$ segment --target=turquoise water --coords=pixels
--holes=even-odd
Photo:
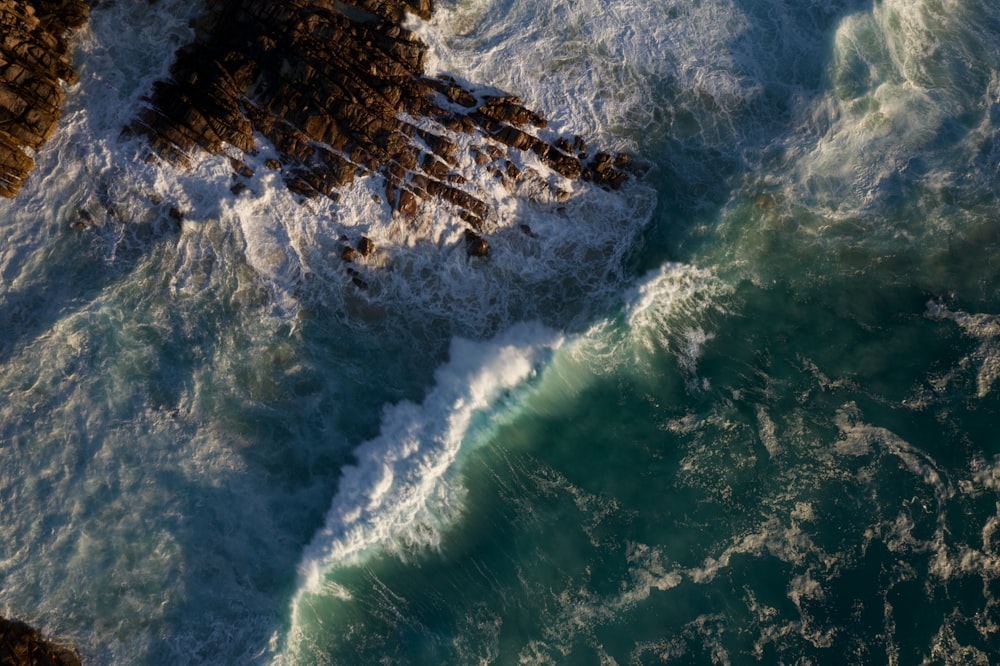
[[[637,155],[651,170],[619,194],[576,190],[565,215],[498,192],[510,221],[529,223],[542,239],[536,247],[500,233],[490,265],[470,265],[438,229],[435,242],[391,236],[363,183],[338,206],[299,207],[261,169],[249,196],[231,197],[225,161],[205,158],[187,172],[141,163],[117,131],[190,31],[187,3],[113,4],[97,9],[78,46],[81,83],[70,92],[65,122],[18,201],[0,203],[0,501],[0,615],[17,615],[78,646],[87,663],[470,664],[992,663],[1000,652],[1000,446],[995,439],[1000,371],[1000,223],[996,209],[1000,147],[1000,9],[976,0],[851,2],[568,0],[443,1],[433,22],[420,28],[435,68],[519,94],[564,132]],[[340,233],[371,233],[386,254],[367,294],[346,288],[330,253]],[[69,224],[84,207],[99,223],[82,233]],[[188,213],[180,228],[167,213],[172,205]]]

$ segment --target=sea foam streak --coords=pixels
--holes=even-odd
[[[300,567],[305,591],[317,592],[324,571],[333,565],[351,565],[374,548],[391,548],[402,539],[419,542],[428,538],[429,532],[416,530],[421,526],[435,529],[450,522],[459,510],[460,490],[454,465],[467,441],[474,414],[491,406],[505,393],[533,376],[543,359],[563,344],[563,337],[537,324],[519,325],[490,342],[474,342],[458,338],[452,342],[449,362],[435,372],[435,386],[420,405],[407,401],[386,408],[380,435],[355,449],[356,464],[345,468],[324,525],[306,550]]]
[[[647,367],[646,355],[657,351],[675,356],[684,372],[693,372],[690,350],[683,343],[690,329],[710,328],[712,313],[723,309],[730,290],[708,271],[673,263],[643,279],[618,316],[603,320],[578,336],[567,338],[537,324],[522,324],[487,342],[474,342],[458,338],[452,341],[450,360],[435,374],[435,385],[420,405],[407,401],[385,409],[380,435],[356,448],[357,463],[345,469],[324,525],[306,550],[300,568],[300,587],[292,605],[292,624],[285,639],[276,635],[272,642],[280,663],[293,663],[310,649],[313,619],[307,620],[314,598],[331,597],[350,603],[352,594],[329,577],[338,568],[361,565],[376,552],[390,552],[405,558],[414,546],[418,549],[438,547],[442,532],[461,518],[465,490],[459,477],[462,454],[487,441],[503,414],[515,415],[526,407],[536,414],[557,413],[594,377],[632,363],[638,368]],[[676,576],[653,566],[654,575],[642,573],[639,590],[626,592],[618,604],[630,608],[652,588],[666,589],[676,584]],[[530,380],[531,391],[518,391],[515,405],[503,397]],[[477,412],[487,414],[482,431],[474,425]]]
[[[298,626],[299,609],[306,597],[324,591],[324,577],[331,568],[356,564],[377,549],[398,550],[406,545],[433,546],[440,537],[440,530],[453,523],[460,512],[463,491],[456,464],[465,448],[485,438],[474,434],[473,418],[476,413],[496,405],[499,398],[535,375],[540,363],[563,344],[563,336],[536,324],[521,324],[489,342],[474,342],[462,339],[452,340],[450,360],[435,373],[435,385],[420,405],[405,401],[385,409],[380,435],[355,449],[356,464],[345,468],[324,525],[306,549],[299,570],[302,585],[293,602],[293,625],[290,631],[291,653],[302,631]]]

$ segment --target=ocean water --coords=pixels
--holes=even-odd
[[[70,89],[63,123],[17,201],[0,201],[0,613],[20,617],[78,648],[87,664],[990,664],[1000,659],[1000,402],[1000,211],[1000,6],[986,0],[440,0],[433,21],[414,26],[429,47],[429,68],[517,94],[562,134],[581,133],[594,145],[631,152],[649,171],[613,194],[576,183],[563,211],[500,191],[488,193],[507,224],[529,224],[537,238],[499,233],[489,262],[468,261],[449,220],[430,211],[412,231],[400,231],[373,197],[379,185],[361,180],[337,202],[300,205],[261,167],[246,194],[233,196],[226,159],[203,156],[188,170],[143,162],[142,147],[119,136],[177,47],[189,41],[197,2],[100,2],[76,43],[80,83]],[[335,249],[341,234],[371,236],[381,249],[363,292],[350,285]],[[82,208],[95,225],[74,228]]]

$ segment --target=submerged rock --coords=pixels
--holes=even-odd
[[[77,76],[70,62],[69,37],[72,31],[85,23],[88,15],[88,4],[82,0],[0,0],[0,196],[11,198],[16,196],[34,165],[26,150],[37,151],[47,142],[57,127],[65,94],[61,82],[75,83]]]
[[[39,631],[20,621],[4,619],[0,616],[0,666],[81,666],[81,660],[74,650],[49,642],[42,637]]]

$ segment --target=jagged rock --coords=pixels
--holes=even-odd
[[[398,203],[398,211],[405,214],[411,215],[416,213],[418,200],[416,196],[410,190],[401,190],[399,194]]]
[[[584,179],[609,186],[615,189],[620,188],[627,179],[627,174],[622,170],[629,162],[628,156],[621,154],[615,157],[605,153],[601,152],[596,154],[592,162],[582,173]]]
[[[37,630],[22,622],[0,617],[0,666],[81,666],[80,658],[74,650],[46,641]]]
[[[56,130],[65,93],[60,82],[76,83],[76,73],[70,63],[69,36],[71,31],[86,23],[89,5],[83,0],[0,0],[0,196],[11,198],[17,195],[35,162],[25,153],[25,149],[39,151]]]
[[[375,252],[375,244],[369,238],[362,236],[358,244],[358,251],[363,256],[367,257]]]
[[[456,166],[474,162],[480,166],[503,159],[510,150],[530,151],[561,176],[573,180],[585,172],[578,153],[586,149],[581,138],[548,143],[533,133],[547,122],[512,96],[480,96],[450,77],[426,77],[423,70],[424,44],[402,24],[407,13],[426,19],[432,11],[431,0],[211,0],[198,26],[196,42],[179,51],[169,80],[155,83],[147,107],[130,128],[146,135],[158,156],[183,165],[195,149],[232,155],[232,148],[247,154],[255,151],[255,132],[267,137],[279,154],[265,163],[270,168],[283,170],[286,187],[305,198],[336,197],[336,190],[360,175],[374,175],[384,180],[386,201],[403,215],[415,215],[419,199],[435,199],[478,231],[484,229],[492,213]],[[595,181],[615,188],[626,178],[609,162],[586,172]],[[468,158],[459,155],[458,133],[475,133],[478,139]],[[434,123],[415,125],[411,118],[433,119]],[[519,174],[514,166],[507,177],[516,179]]]
[[[464,234],[467,252],[469,256],[480,257],[484,257],[488,256],[490,248],[489,244],[482,236],[471,230],[466,230]]]
[[[479,108],[479,112],[492,119],[519,126],[529,124],[542,128],[547,126],[546,120],[523,106],[519,98],[512,96],[505,96],[501,97],[488,97],[483,105]]]

